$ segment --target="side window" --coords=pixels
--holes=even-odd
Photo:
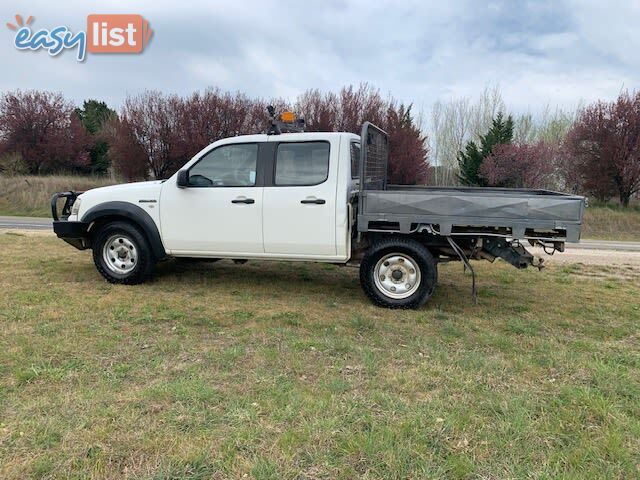
[[[356,179],[359,177],[360,151],[360,144],[356,142],[351,142],[350,152],[351,158],[351,175],[352,179]]]
[[[203,156],[189,171],[189,185],[196,187],[227,187],[254,186],[256,179],[256,171],[258,152],[258,144],[233,144],[216,148]]]
[[[330,146],[328,142],[302,142],[298,143],[279,143],[277,150],[275,173],[275,185],[286,186],[305,186],[316,185],[324,182],[328,178],[329,162],[329,154]]]

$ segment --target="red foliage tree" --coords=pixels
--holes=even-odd
[[[494,147],[491,155],[483,161],[480,170],[480,175],[485,178],[490,186],[513,188],[549,188],[553,184],[556,159],[559,153],[558,148],[541,141],[534,144],[505,144]]]
[[[63,164],[63,169],[69,169],[85,173],[89,173],[91,164],[90,157],[90,150],[94,143],[94,141],[83,125],[75,110],[70,115],[68,133],[67,159],[65,164]]]
[[[148,179],[149,175],[149,170],[147,153],[138,141],[135,135],[135,130],[133,126],[129,124],[127,119],[120,119],[115,117],[106,124],[101,134],[103,139],[110,144],[108,154],[112,166],[117,173],[128,181],[132,181],[142,179]]]
[[[336,119],[338,115],[338,104],[337,97],[332,93],[324,95],[317,89],[313,89],[305,92],[298,98],[295,109],[304,117],[307,131],[332,131],[336,129]]]
[[[566,140],[567,146],[573,157],[568,169],[573,175],[573,180],[580,183],[585,191],[605,200],[613,194],[617,194],[622,205],[627,206],[632,196],[640,191],[640,91],[632,94],[625,92],[620,95],[616,101],[610,103],[598,102],[587,107],[581,111],[575,124],[568,134]]]
[[[360,134],[363,122],[369,121],[379,126],[388,132],[390,137],[390,153],[388,179],[389,183],[402,184],[416,184],[425,183],[429,174],[428,150],[425,138],[415,124],[410,112],[411,108],[398,103],[392,98],[384,100],[378,91],[366,84],[360,84],[356,89],[352,86],[344,87],[336,94],[331,92],[323,94],[318,90],[309,90],[301,95],[296,103],[295,109],[304,116],[308,131],[340,131]]]
[[[390,152],[388,178],[388,183],[405,185],[426,183],[429,174],[428,151],[426,139],[414,123],[411,114],[411,106],[405,108],[402,104],[397,107],[389,105],[385,127],[389,134]]]
[[[182,100],[177,95],[164,95],[157,91],[148,91],[143,94],[127,98],[122,109],[120,128],[130,128],[131,132],[126,135],[127,143],[132,137],[145,154],[144,160],[148,171],[152,172],[155,178],[160,179],[166,177],[181,165],[176,165],[175,147],[180,133],[178,129],[178,116]],[[117,165],[122,165],[122,159],[117,159],[112,154],[112,162]],[[139,166],[130,167],[131,172],[138,170]]]
[[[49,173],[60,170],[73,171],[82,170],[89,165],[88,149],[91,143],[90,138],[80,123],[72,104],[64,100],[61,94],[41,91],[17,91],[4,94],[0,100],[0,153],[19,153],[29,170],[33,174]]]
[[[164,95],[156,91],[148,91],[141,95],[126,98],[118,127],[111,130],[114,135],[109,139],[115,150],[109,154],[117,171],[127,177],[133,174],[145,171],[152,173],[155,178],[166,178],[171,175],[204,147],[220,139],[240,135],[258,133],[266,128],[267,122],[266,102],[251,99],[241,93],[233,94],[213,89],[208,89],[201,93],[197,92],[186,98],[179,97],[175,95]],[[127,147],[132,141],[137,145],[132,150],[136,154],[126,154]],[[135,162],[128,166],[126,162]],[[130,129],[126,133],[122,130]]]
[[[366,84],[360,84],[356,89],[352,86],[344,87],[337,93],[330,92],[323,94],[318,89],[308,90],[299,97],[295,105],[295,110],[305,117],[307,131],[335,131],[359,133],[363,123],[369,121],[379,126],[385,125],[387,110],[391,101],[385,101],[377,90]]]
[[[215,89],[208,89],[201,93],[197,92],[182,101],[179,109],[178,128],[183,143],[179,146],[184,162],[207,145],[221,139],[234,136],[258,133],[266,128],[268,118],[265,101],[251,99],[242,93],[233,94]]]
[[[141,95],[127,98],[121,113],[117,129],[111,129],[115,135],[110,142],[116,148],[109,153],[116,170],[127,176],[143,170],[139,163],[145,163],[145,169],[153,174],[155,178],[167,178],[200,150],[211,143],[226,137],[264,132],[268,124],[267,103],[239,93],[233,94],[215,89],[208,89],[201,93],[197,92],[186,98],[149,91]],[[390,133],[391,151],[389,181],[393,183],[421,183],[426,180],[428,169],[426,141],[410,116],[410,110],[392,99],[384,101],[378,91],[361,84],[358,88],[345,87],[338,93],[321,94],[318,90],[309,90],[298,98],[296,110],[304,116],[308,131],[343,131],[359,133],[363,122],[368,120],[384,128]],[[289,108],[284,100],[271,101],[277,112]],[[126,147],[132,141],[136,142],[135,154],[125,154]],[[138,164],[125,167],[124,161]],[[125,134],[122,129],[132,130]]]

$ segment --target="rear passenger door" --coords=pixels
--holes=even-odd
[[[265,185],[263,196],[263,233],[265,253],[285,256],[318,257],[336,255],[336,186],[339,145],[337,141],[293,141],[291,142],[279,142],[274,145],[274,160],[273,171],[266,174],[272,178]]]

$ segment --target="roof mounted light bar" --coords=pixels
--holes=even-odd
[[[297,118],[294,112],[290,111],[285,111],[280,114],[276,114],[274,106],[268,106],[267,108],[269,115],[270,124],[266,134],[271,135],[278,135],[284,133],[301,133],[305,131],[305,122],[303,118]]]

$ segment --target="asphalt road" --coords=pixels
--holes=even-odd
[[[48,218],[29,217],[0,216],[0,229],[17,229],[40,230],[48,230],[52,231],[52,219]]]
[[[26,217],[0,216],[0,229],[8,229],[47,230],[52,231],[52,221],[50,218]],[[589,240],[583,240],[578,244],[566,244],[568,250],[572,249],[593,250],[616,251],[625,251],[640,252],[640,242],[627,242],[611,241]]]

